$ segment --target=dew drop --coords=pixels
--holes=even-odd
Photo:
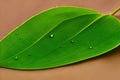
[[[71,43],[74,43],[74,40],[71,40]]]
[[[91,49],[94,47],[90,46],[88,47]]]
[[[18,56],[15,56],[15,60],[18,60]]]
[[[28,53],[28,56],[31,56],[31,53]]]
[[[50,38],[53,38],[55,36],[52,34],[51,33]]]

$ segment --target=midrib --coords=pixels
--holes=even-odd
[[[47,54],[49,54],[54,51],[56,51],[56,49],[57,49],[66,42],[71,40],[78,35],[87,29],[88,29],[88,27],[95,23],[95,22],[105,16],[107,15],[102,15],[100,16],[94,20],[89,24],[87,25],[81,30],[71,37],[65,41],[59,46],[51,51],[45,55],[43,56],[42,57],[47,56]],[[40,58],[41,58],[41,57],[40,57]]]
[[[67,20],[70,20],[68,19],[62,21],[54,27],[52,28],[42,36],[32,44],[28,47],[16,54],[12,56],[5,60],[1,61],[0,62],[1,63],[2,63],[7,60],[11,59],[11,58],[16,56],[16,55],[20,54],[28,49],[32,47],[39,41],[42,39],[52,31],[56,29],[56,27],[62,23]],[[85,30],[91,25],[96,22],[96,21],[106,15],[101,15],[103,16],[100,16],[87,25],[81,30],[71,37],[62,43],[63,44],[68,41],[70,40]],[[79,17],[81,16],[78,16],[77,17],[69,18],[71,19]],[[85,14],[88,15],[94,15],[92,14]],[[51,51],[53,51],[57,49],[58,48],[55,49]],[[84,15],[80,15],[82,16],[86,16]]]

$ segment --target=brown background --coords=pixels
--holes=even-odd
[[[14,70],[10,69],[0,68],[0,80],[120,80],[120,47],[119,47],[114,50],[102,56],[92,59],[82,62],[71,65],[58,68],[45,70],[31,71],[24,71]],[[41,11],[52,7],[66,5],[74,6],[85,7],[89,8],[94,9],[102,13],[109,13],[115,9],[115,8],[120,7],[120,0],[0,0],[0,39],[1,39],[9,32],[17,26],[33,15],[40,12]],[[119,14],[118,15],[119,17]]]

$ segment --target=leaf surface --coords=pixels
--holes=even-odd
[[[4,38],[0,43],[0,66],[3,67],[18,69],[27,70],[41,69],[50,68],[61,66],[85,60],[105,53],[113,49],[118,46],[119,46],[120,42],[120,34],[119,36],[120,30],[120,22],[114,16],[108,15],[104,15],[97,12],[96,11],[82,8],[72,7],[59,7],[51,9],[50,9],[34,16],[18,27]]]

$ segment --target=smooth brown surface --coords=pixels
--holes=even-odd
[[[31,71],[24,71],[14,70],[10,69],[0,68],[0,80],[120,80],[120,47],[119,47],[114,50],[102,56],[92,59],[74,64],[71,65],[58,68],[45,70]],[[102,13],[109,13],[115,9],[115,8],[120,7],[120,0],[0,0],[0,39],[2,39],[6,34],[12,30],[17,26],[35,14],[40,12],[41,11],[52,7],[64,5],[65,7],[66,5],[84,7],[94,9]],[[119,18],[119,13],[118,16]]]

